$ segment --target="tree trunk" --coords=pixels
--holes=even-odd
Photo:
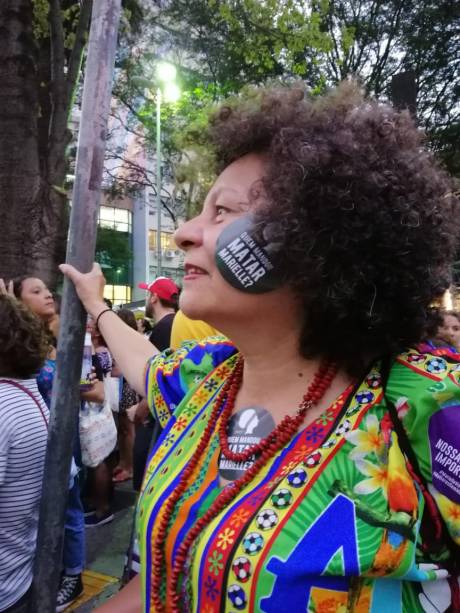
[[[30,228],[31,244],[25,260],[25,269],[29,273],[42,279],[50,288],[55,289],[59,275],[58,264],[65,261],[65,251],[68,223],[66,197],[47,185],[43,182],[43,188],[39,198],[31,205],[35,215],[38,211],[41,217],[37,217],[36,224]]]
[[[39,77],[39,54],[33,34],[32,4],[30,0],[2,0],[0,8],[0,127],[0,217],[1,221],[0,262],[0,276],[7,279],[23,274],[41,277],[50,287],[55,288],[58,272],[56,264],[64,258],[67,221],[66,196],[58,190],[63,186],[65,178],[65,151],[68,140],[67,134],[60,141],[46,144],[40,142],[39,115],[47,110],[40,107],[38,91],[45,86]],[[49,169],[49,157],[53,160],[53,168]]]
[[[40,199],[41,183],[37,145],[37,118],[38,112],[36,80],[36,52],[32,35],[32,10],[31,3],[24,0],[6,0],[0,9],[0,79],[2,85],[0,92],[0,210],[2,233],[0,257],[0,276],[8,278],[27,271],[32,263],[29,259],[30,237],[30,229],[36,222],[33,214],[35,202]]]

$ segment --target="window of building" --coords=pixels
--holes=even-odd
[[[105,285],[104,290],[104,297],[110,299],[114,305],[125,304],[131,302],[131,287],[122,285]]]
[[[161,247],[162,250],[174,250],[178,249],[173,237],[173,233],[162,232],[160,233]],[[149,249],[152,251],[156,251],[157,247],[157,231],[153,230],[149,230]]]
[[[102,227],[107,227],[119,231],[132,233],[132,212],[126,209],[111,207],[101,206],[99,213],[99,222]]]

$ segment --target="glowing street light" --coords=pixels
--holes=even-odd
[[[172,82],[167,82],[169,83],[165,83],[163,90],[163,97],[164,101],[170,103],[174,103],[178,101],[180,97],[181,93],[180,89],[176,83]]]
[[[167,62],[160,62],[157,66],[156,72],[159,80],[165,83],[172,82],[175,80],[177,73],[175,66]]]

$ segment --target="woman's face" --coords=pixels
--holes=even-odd
[[[458,349],[460,349],[460,322],[455,316],[451,315],[444,315],[443,320],[443,325],[439,329],[437,334],[447,341]]]
[[[20,299],[25,305],[41,319],[47,321],[51,319],[55,314],[55,304],[51,292],[40,279],[31,277],[26,279],[22,282]]]
[[[224,332],[226,323],[232,320],[241,322],[243,318],[270,317],[270,310],[280,310],[280,300],[293,300],[291,289],[285,287],[263,294],[251,294],[235,289],[226,282],[219,272],[215,262],[216,242],[223,229],[239,218],[248,214],[251,210],[250,193],[255,184],[263,178],[265,168],[263,155],[248,154],[229,165],[219,176],[207,196],[201,214],[180,226],[175,235],[175,240],[178,246],[185,251],[185,275],[183,279],[183,289],[180,296],[180,307],[186,315],[194,319],[202,319]]]

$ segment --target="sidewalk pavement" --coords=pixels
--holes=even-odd
[[[65,612],[86,613],[91,612],[119,590],[125,557],[130,539],[133,522],[136,493],[132,488],[132,483],[129,481],[116,486],[114,496],[113,507],[115,515],[113,522],[86,530],[86,572],[84,573],[85,593],[73,606],[68,608]],[[91,595],[89,601],[87,595]]]

